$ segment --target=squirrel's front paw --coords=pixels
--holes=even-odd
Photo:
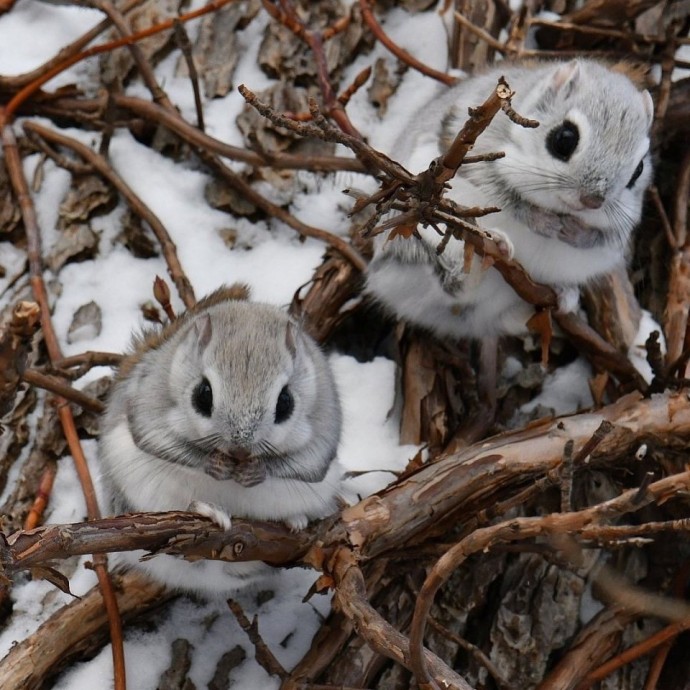
[[[309,523],[309,518],[305,515],[298,515],[290,517],[284,520],[285,524],[290,528],[292,532],[300,531],[306,528]]]
[[[217,505],[201,501],[193,500],[188,507],[188,511],[193,512],[210,519],[221,528],[226,531],[230,529],[232,524],[231,516]]]
[[[514,253],[514,244],[507,234],[499,230],[493,229],[489,230],[484,230],[484,235],[491,241],[495,242],[502,256],[507,260],[512,260]]]

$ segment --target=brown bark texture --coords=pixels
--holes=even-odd
[[[0,660],[0,688],[44,689],[61,670],[113,643],[114,688],[126,688],[121,629],[166,605],[173,595],[136,572],[107,574],[105,554],[129,550],[232,562],[261,560],[277,568],[300,566],[320,574],[314,589],[333,592],[332,609],[300,663],[285,670],[261,637],[261,619],[250,621],[235,601],[229,607],[256,650],[256,660],[288,690],[339,688],[497,690],[682,690],[690,687],[690,668],[684,654],[690,633],[690,398],[690,240],[688,235],[690,79],[672,80],[673,69],[690,67],[676,51],[690,42],[689,3],[611,0],[524,2],[519,10],[504,0],[471,0],[380,2],[219,0],[187,14],[182,6],[78,1],[103,12],[103,21],[30,73],[0,77],[0,121],[4,154],[0,180],[0,230],[3,240],[28,253],[28,266],[7,277],[0,307],[0,488],[5,495],[0,536],[0,627],[12,622],[11,587],[28,573],[69,590],[61,566],[72,556],[93,554],[100,586],[58,610]],[[87,222],[120,204],[124,207],[122,244],[138,259],[162,256],[180,303],[193,307],[196,294],[165,225],[115,171],[109,159],[109,139],[119,127],[179,165],[191,162],[214,180],[207,201],[232,217],[271,220],[324,244],[324,259],[289,308],[318,342],[366,360],[384,354],[397,360],[400,441],[426,445],[388,487],[297,533],[282,524],[235,519],[227,532],[200,515],[180,511],[100,517],[80,440],[96,436],[108,381],[77,391],[71,383],[96,365],[117,365],[120,353],[86,352],[63,358],[51,318],[52,284],[45,285],[48,265],[59,283],[62,266],[94,257],[99,242]],[[628,266],[583,289],[584,315],[556,313],[557,297],[552,288],[537,284],[476,221],[493,210],[460,207],[445,198],[446,184],[462,165],[483,165],[471,148],[494,117],[510,117],[516,126],[535,126],[512,109],[510,84],[501,81],[471,113],[446,153],[415,176],[370,143],[348,115],[348,102],[364,93],[383,119],[396,116],[389,101],[406,69],[449,86],[456,76],[430,67],[387,34],[387,12],[440,12],[448,25],[449,67],[475,72],[496,59],[593,56],[616,62],[650,88],[655,99],[654,150],[658,170]],[[474,344],[439,342],[381,314],[362,291],[372,235],[389,231],[413,241],[418,222],[444,228],[442,243],[464,239],[467,263],[477,254],[538,311],[532,340],[505,339],[499,347],[495,417],[486,413]],[[248,105],[237,120],[247,146],[231,146],[205,130],[203,97],[224,97],[232,87],[236,57],[223,57],[223,30],[235,50],[236,35],[261,17],[265,24],[258,60],[280,84],[261,93],[238,87]],[[349,238],[305,223],[280,199],[281,189],[300,172],[373,176],[380,186],[372,195],[349,189],[352,226]],[[73,175],[71,192],[60,207],[58,226],[66,240],[49,256],[43,256],[39,222],[21,160],[36,151]],[[539,393],[546,378],[580,355],[591,364],[593,408],[557,418],[548,407],[523,412],[523,405]],[[89,510],[88,522],[37,525],[49,500],[56,466],[74,457]],[[196,118],[185,119],[158,81],[155,67],[176,50],[195,95]],[[49,80],[69,66],[100,54],[99,91],[84,83],[53,90]],[[641,347],[654,374],[648,384],[628,358],[645,309],[664,329]],[[160,687],[193,688],[188,673],[195,650],[179,639]],[[141,308],[151,321],[174,318],[169,287],[158,278],[153,301]],[[85,298],[71,328],[101,328],[99,309]],[[377,46],[386,54],[347,83],[343,70]],[[216,686],[225,686],[244,654],[238,647],[225,655]],[[59,130],[66,125],[82,128],[101,142],[98,150]],[[129,96],[121,86],[140,78],[151,98]],[[190,42],[185,23],[206,14],[198,42]],[[509,379],[502,365],[516,359],[522,373]],[[560,22],[536,15],[542,8],[560,14]]]

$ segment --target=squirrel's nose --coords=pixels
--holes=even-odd
[[[591,209],[595,209],[599,208],[604,204],[605,198],[603,195],[595,193],[588,194],[586,193],[582,193],[579,198],[581,203],[587,208]]]

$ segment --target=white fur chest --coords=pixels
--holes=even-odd
[[[283,521],[302,524],[333,511],[337,507],[338,479],[343,472],[338,462],[332,462],[327,474],[321,482],[310,483],[298,480],[268,478],[257,486],[245,487],[232,480],[217,480],[196,469],[169,462],[143,452],[135,444],[124,419],[110,431],[103,435],[101,456],[104,478],[115,483],[133,510],[144,511],[186,510],[193,500],[214,504],[232,516],[264,520]]]
[[[262,520],[283,521],[295,528],[304,528],[309,521],[336,510],[342,469],[338,462],[332,462],[327,474],[321,482],[311,483],[295,480],[268,478],[258,486],[244,487],[231,480],[218,481],[196,470],[165,461],[143,452],[135,445],[124,418],[101,438],[101,488],[106,496],[111,495],[111,489],[115,485],[131,511],[150,511],[187,510],[194,500],[214,505],[231,516]],[[271,575],[273,569],[260,562],[232,563],[205,561],[188,562],[173,556],[161,555],[142,562],[143,551],[118,553],[114,557],[114,563],[138,567],[169,586],[216,596],[257,584]]]

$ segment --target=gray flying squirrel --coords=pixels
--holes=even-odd
[[[501,211],[481,219],[479,224],[502,240],[508,254],[518,261],[535,281],[555,287],[564,310],[575,305],[581,285],[625,262],[630,235],[640,220],[643,196],[652,176],[649,133],[653,118],[653,103],[648,91],[640,91],[626,74],[592,60],[578,59],[566,62],[506,62],[446,90],[413,117],[391,155],[415,172],[448,149],[467,116],[468,108],[482,104],[503,74],[514,93],[513,106],[520,115],[540,121],[537,128],[520,128],[500,112],[477,141],[472,154],[505,151],[505,158],[462,166],[451,183],[449,198],[464,206],[499,206]],[[434,229],[418,227],[422,239],[397,237],[388,241],[384,234],[376,239],[374,257],[368,269],[366,290],[393,313],[440,336],[487,339],[506,334],[524,334],[533,308],[520,299],[495,269],[482,270],[481,258],[475,258],[468,273],[463,272],[463,242],[452,240],[440,255],[435,251],[441,239]]]
[[[270,305],[245,302],[249,290],[243,286],[232,286],[212,293],[159,332],[151,331],[134,340],[134,351],[122,363],[102,419],[99,452],[102,490],[113,514],[140,511],[193,510],[208,516],[228,529],[231,516],[285,522],[295,529],[305,527],[309,520],[326,516],[338,509],[343,470],[336,458],[341,426],[339,398],[328,362],[316,343],[279,309]],[[144,569],[154,578],[171,586],[211,594],[223,594],[251,583],[271,568],[258,562],[230,564],[213,561],[188,562],[164,554],[139,563],[141,552],[124,554],[115,559]]]

